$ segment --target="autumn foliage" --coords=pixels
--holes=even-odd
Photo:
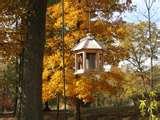
[[[93,2],[92,0],[84,1],[82,0],[78,1],[68,0],[64,0],[64,7],[65,11],[64,15],[65,23],[64,22],[65,28],[65,60],[66,82],[66,96],[73,99],[78,98],[85,102],[89,102],[94,100],[93,93],[100,92],[107,92],[110,94],[116,94],[116,88],[118,84],[122,88],[122,81],[125,79],[123,74],[126,74],[116,67],[121,60],[125,59],[128,55],[127,50],[127,46],[123,43],[127,43],[124,39],[128,33],[126,24],[122,20],[118,15],[115,20],[112,20],[113,16],[113,12],[117,12],[120,14],[125,10],[129,9],[131,2],[127,1],[122,4],[117,1],[108,0],[106,1],[101,1],[97,0]],[[46,28],[47,26],[47,36],[46,34],[47,42],[45,48],[44,64],[43,75],[43,100],[46,101],[55,98],[57,94],[63,95],[63,91],[62,68],[62,49],[61,30],[62,24],[61,9],[61,4],[60,3],[48,7],[46,20],[47,18]],[[80,38],[84,37],[88,31],[92,32],[105,46],[106,50],[105,57],[105,62],[114,66],[114,68],[109,72],[99,73],[96,78],[93,74],[88,75],[75,76],[73,71],[74,63],[74,56],[71,50]],[[102,16],[98,16],[95,12],[97,11],[97,7],[100,14],[102,12]],[[120,44],[117,46],[114,45],[116,39]],[[90,20],[93,18],[98,18],[95,20]]]

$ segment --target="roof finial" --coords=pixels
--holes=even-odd
[[[94,39],[94,35],[93,37],[92,33],[88,33],[86,34],[87,38],[88,38],[92,40]]]
[[[92,34],[91,33],[87,33],[87,36],[92,36]]]

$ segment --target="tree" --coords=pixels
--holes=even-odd
[[[145,6],[141,7],[140,5],[140,8],[136,10],[137,17],[138,19],[139,17],[138,22],[142,22],[142,21],[147,23],[146,26],[147,29],[146,30],[148,38],[147,39],[150,47],[149,48],[150,53],[149,58],[150,56],[150,61],[148,61],[150,64],[150,74],[149,72],[150,84],[151,88],[153,88],[154,87],[153,74],[154,71],[153,70],[154,63],[155,57],[154,59],[155,50],[154,52],[155,48],[155,44],[152,44],[153,42],[152,38],[153,39],[154,39],[155,35],[153,33],[153,38],[152,35],[153,31],[152,28],[154,23],[155,25],[158,19],[157,17],[158,17],[157,15],[159,11],[159,5],[158,7],[159,1],[157,0],[142,0],[141,3],[142,4]],[[136,18],[135,15],[134,18]]]
[[[153,5],[156,1],[154,0],[144,0],[147,13],[148,14],[144,16],[146,17],[148,24],[148,33],[149,37],[148,35],[148,40],[150,43],[150,84],[153,89],[154,82],[153,79],[153,62],[155,50],[155,44],[152,44],[152,40],[153,42],[152,37],[152,27],[151,29],[152,19],[151,21],[152,17],[151,11],[153,8],[152,9]]]
[[[65,0],[64,9],[65,7],[65,17],[64,15],[65,23],[65,60],[66,82],[66,91],[67,97],[72,99],[79,98],[84,102],[88,102],[93,100],[93,93],[99,90],[105,90],[112,91],[112,85],[108,84],[107,79],[102,79],[99,83],[94,76],[90,75],[92,77],[82,76],[77,79],[73,73],[74,57],[71,50],[77,41],[84,36],[89,26],[88,24],[90,20],[90,26],[96,29],[91,29],[91,32],[95,34],[96,37],[100,39],[101,42],[105,43],[106,51],[111,51],[114,53],[111,57],[106,57],[112,54],[108,52],[106,55],[105,59],[108,63],[116,66],[121,60],[125,59],[128,55],[127,49],[128,49],[125,45],[125,41],[121,40],[128,35],[125,23],[118,17],[116,20],[111,22],[109,21],[112,17],[112,12],[115,11],[121,12],[127,9],[127,7],[123,8],[122,6],[126,6],[127,4],[119,5],[119,1],[110,1],[109,4],[114,6],[112,6],[111,10],[109,6],[110,11],[104,10],[106,16],[110,17],[105,20],[98,19],[95,21],[91,21],[89,16],[88,15],[88,6],[90,2],[95,3],[89,0],[87,4],[85,1],[79,1],[74,7],[73,5],[76,1],[69,0]],[[49,7],[47,13],[47,24],[46,22],[47,30],[47,42],[45,48],[44,66],[43,73],[43,100],[48,102],[48,100],[56,97],[56,94],[63,94],[63,84],[61,71],[62,69],[62,60],[61,62],[62,54],[62,45],[60,36],[61,32],[61,4],[57,4]],[[91,9],[95,10],[99,5],[97,1],[95,6],[90,6]],[[116,37],[118,42],[120,42],[120,46],[114,46],[115,41]],[[104,1],[100,1],[101,7],[105,7],[103,5]],[[92,89],[97,85],[98,86],[96,89]],[[95,14],[93,10],[91,14]],[[101,34],[99,30],[103,30]],[[98,28],[104,27],[102,29],[98,29]],[[115,49],[118,52],[114,52]],[[112,61],[114,58],[114,62]]]
[[[41,120],[43,119],[42,114],[42,97],[41,93],[42,83],[42,66],[43,56],[43,52],[45,41],[45,23],[46,3],[47,5],[46,0],[36,0],[32,1],[28,1],[28,6],[27,11],[28,9],[26,23],[27,30],[27,34],[25,39],[25,43],[24,47],[23,56],[24,61],[23,62],[23,72],[22,89],[23,95],[22,118],[20,119],[25,120]]]
[[[131,42],[130,47],[130,56],[128,60],[130,64],[131,69],[135,71],[139,77],[140,76],[141,76],[143,83],[142,83],[145,89],[147,89],[149,86],[150,85],[149,80],[149,76],[147,70],[151,68],[150,67],[148,63],[149,60],[150,62],[150,44],[154,49],[152,51],[153,63],[158,57],[158,54],[157,43],[159,31],[156,25],[157,24],[152,23],[151,26],[151,32],[152,36],[151,41],[148,41],[148,22],[141,22],[139,23],[130,25],[131,29],[130,30],[132,34],[131,34],[130,38],[129,38]]]
[[[27,12],[26,7],[27,9],[27,2],[25,1],[11,0],[13,1],[4,1],[4,2],[1,7],[0,12],[0,22],[1,26],[0,33],[1,33],[0,38],[1,38],[0,43],[1,48],[0,49],[2,55],[7,58],[15,56],[19,56],[20,52],[21,53],[24,43],[23,39],[22,38],[23,35],[26,34],[26,28],[23,22],[23,19],[25,19]]]

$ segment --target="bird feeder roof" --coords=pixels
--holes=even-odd
[[[89,33],[88,32],[87,36],[79,40],[81,41],[71,50],[76,51],[78,51],[83,49],[87,49],[85,50],[90,49],[96,49],[97,51],[97,49],[101,50],[104,48],[99,44],[101,43],[98,43],[94,37],[94,36]]]

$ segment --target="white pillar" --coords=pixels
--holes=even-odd
[[[85,73],[86,70],[86,52],[83,52],[83,67]]]
[[[77,70],[77,54],[75,54],[75,73]]]

